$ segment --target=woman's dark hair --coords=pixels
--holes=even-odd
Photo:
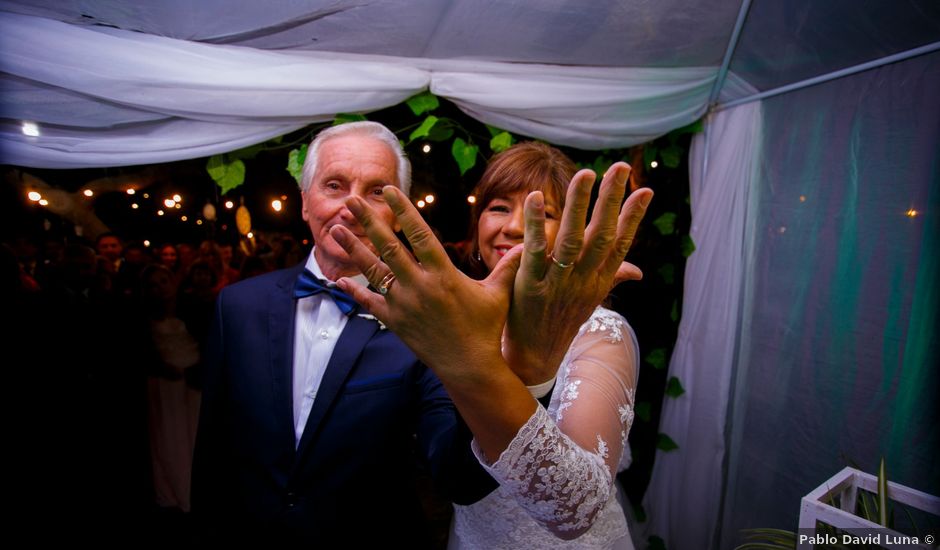
[[[497,198],[503,198],[520,191],[527,193],[538,190],[542,191],[546,198],[551,197],[559,208],[563,208],[568,185],[578,168],[572,160],[556,148],[540,142],[521,142],[498,154],[492,158],[474,191],[476,200],[473,206],[470,228],[470,239],[472,243],[467,261],[468,270],[472,276],[486,276],[487,268],[478,257],[479,248],[477,232],[480,217],[491,201]]]

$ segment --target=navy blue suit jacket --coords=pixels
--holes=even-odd
[[[292,402],[292,374],[295,303],[291,292],[303,265],[260,276],[227,287],[219,294],[216,317],[210,337],[193,475],[193,509],[216,536],[237,540],[309,542],[343,541],[354,546],[398,541],[415,545],[422,535],[421,515],[413,481],[416,452],[430,471],[438,488],[458,503],[477,501],[496,486],[469,452],[469,435],[437,377],[389,330],[381,330],[378,322],[351,314],[326,369],[300,443],[296,450]]]

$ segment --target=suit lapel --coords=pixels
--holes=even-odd
[[[316,436],[326,415],[333,405],[363,349],[378,329],[378,323],[352,314],[349,319],[335,347],[324,374],[306,424],[298,451],[298,457],[301,457]]]
[[[278,426],[285,428],[290,437],[290,448],[294,447],[295,432],[293,414],[293,356],[296,302],[293,298],[293,286],[304,265],[300,265],[297,269],[291,270],[279,281],[275,293],[271,297],[268,323],[271,346],[270,366]]]

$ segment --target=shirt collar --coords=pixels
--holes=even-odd
[[[327,286],[335,286],[335,282],[325,277],[315,257],[314,250],[315,252],[315,245],[309,255],[305,267],[317,277],[327,282]],[[361,273],[348,278],[364,286],[369,286],[369,283],[366,277]]]

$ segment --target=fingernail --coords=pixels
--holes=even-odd
[[[652,191],[651,193],[647,194],[643,197],[641,199],[640,203],[643,208],[647,208],[652,199],[653,195]]]
[[[348,235],[338,226],[333,226],[329,231],[330,235],[342,246],[345,246],[348,242]]]
[[[542,191],[537,191],[533,193],[533,199],[532,203],[535,208],[540,209],[544,208],[544,197]]]
[[[351,197],[346,200],[346,205],[349,210],[358,218],[363,212],[363,206],[358,197]]]

